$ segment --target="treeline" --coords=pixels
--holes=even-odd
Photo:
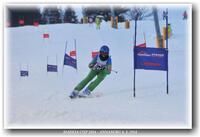
[[[83,18],[86,17],[94,19],[98,16],[99,17],[100,16],[102,20],[106,21],[110,21],[111,20],[111,16],[117,16],[118,18],[118,22],[123,22],[127,20],[133,20],[134,18],[135,12],[138,12],[140,17],[137,19],[142,19],[146,16],[143,15],[149,14],[149,13],[148,9],[144,8],[138,8],[134,7],[130,8],[124,7],[119,7],[121,6],[111,8],[110,6],[106,6],[100,7],[96,6],[88,7],[82,7],[82,19],[78,19],[77,13],[73,7],[68,6],[64,8],[58,7],[57,6],[53,7],[26,7],[28,8],[20,7],[15,7],[9,6],[6,13],[8,14],[7,17],[6,22],[7,20],[7,26],[14,27],[18,26],[31,25],[46,24],[67,23],[83,23]]]

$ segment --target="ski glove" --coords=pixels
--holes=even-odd
[[[90,70],[91,69],[93,68],[95,64],[91,63],[89,65]]]
[[[104,70],[105,68],[105,66],[102,66],[98,64],[96,64],[91,68],[94,70]]]

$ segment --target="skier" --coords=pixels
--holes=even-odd
[[[88,17],[89,26],[92,26],[94,21],[93,22],[93,17]]]
[[[188,16],[186,11],[184,11],[183,16],[183,20],[186,20]]]
[[[171,37],[172,35],[172,31],[171,24],[168,24],[168,37]]]
[[[96,29],[100,29],[101,21],[102,20],[98,17],[96,17],[95,21],[96,25]]]
[[[71,98],[75,98],[79,96],[80,97],[85,97],[89,96],[94,89],[102,82],[107,75],[111,73],[112,68],[112,64],[111,57],[109,55],[109,47],[107,45],[103,45],[100,49],[100,50],[99,54],[95,56],[89,64],[89,68],[91,69],[89,73],[86,78],[81,81],[74,89],[71,93],[69,97]],[[80,94],[79,94],[82,89],[92,80],[96,75],[98,77],[88,85],[84,91]]]

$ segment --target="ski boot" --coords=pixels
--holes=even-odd
[[[71,99],[78,97],[78,93],[80,93],[76,90],[73,90],[69,96]]]
[[[87,97],[91,94],[91,92],[87,87],[79,96],[80,97],[84,97],[82,98]]]

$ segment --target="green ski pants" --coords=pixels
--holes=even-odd
[[[85,79],[82,80],[75,88],[75,90],[80,91],[96,76],[98,77],[88,85],[88,89],[91,91],[93,91],[101,82],[102,81],[103,81],[107,74],[105,71],[106,70],[101,71],[91,70]]]
[[[100,24],[96,24],[96,29],[100,29]]]

